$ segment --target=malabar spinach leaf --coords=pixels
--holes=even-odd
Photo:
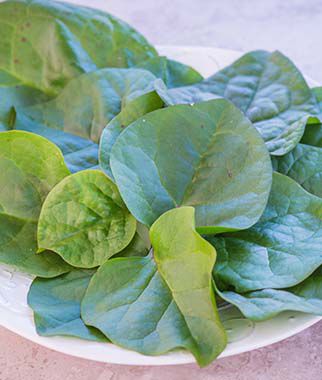
[[[248,228],[258,220],[265,208],[271,184],[272,171],[270,159],[265,144],[255,129],[236,107],[226,100],[220,99],[198,104],[194,106],[180,105],[152,112],[133,123],[120,135],[113,148],[110,161],[113,174],[122,196],[132,214],[142,223],[149,226],[162,214],[169,209],[184,205],[194,206],[196,210],[196,221],[199,232],[214,233],[231,230]]]
[[[322,198],[322,148],[320,148],[303,144],[298,144],[292,151],[285,155],[280,157],[273,157],[272,160],[274,169],[279,172],[292,178],[309,192]]]
[[[303,281],[322,264],[322,199],[308,193],[292,179],[279,173],[273,173],[273,184],[267,207],[259,222],[247,230],[210,238],[210,242],[215,246],[218,255],[214,273],[215,281],[220,290],[229,290],[232,286],[238,293],[267,288],[283,288],[293,286]]]
[[[194,210],[190,207],[183,207],[168,212],[160,217],[151,228],[150,235],[154,251],[154,258],[119,258],[110,260],[100,267],[92,279],[82,303],[82,317],[86,323],[101,330],[113,343],[149,355],[157,355],[176,348],[185,348],[192,352],[201,366],[207,365],[222,352],[226,344],[226,337],[217,312],[211,277],[211,272],[215,259],[215,249],[195,232],[194,225]]]
[[[28,292],[28,304],[34,312],[34,320],[36,327],[37,333],[42,336],[54,336],[59,335],[77,337],[88,340],[99,341],[107,341],[106,337],[96,329],[85,325],[80,316],[81,308],[81,302],[84,296],[90,280],[95,272],[95,270],[85,270],[75,269],[70,272],[52,279],[35,278]]]
[[[283,311],[292,310],[313,314],[322,315],[322,266],[309,277],[301,283],[291,288],[278,290],[276,289],[266,289],[240,294],[230,291],[219,292],[220,296],[228,302],[233,304],[239,308],[246,318],[256,321],[262,321],[272,318]]]
[[[47,127],[64,131],[98,143],[103,129],[130,101],[143,94],[149,92],[153,89],[154,75],[145,70],[139,69],[104,69],[85,74],[73,79],[55,99],[43,104],[21,109],[16,109],[17,115],[20,111],[27,117],[36,123]]]
[[[304,132],[306,122],[310,116],[317,115],[318,110],[315,98],[302,75],[293,63],[286,57],[278,51],[271,53],[264,51],[254,51],[246,54],[229,66],[221,70],[195,87],[208,93],[212,93],[228,99],[244,112],[258,130],[266,143],[268,149],[272,155],[283,155],[292,150],[300,140]]]
[[[117,138],[127,126],[146,114],[155,110],[162,108],[164,103],[163,102],[156,92],[152,91],[152,92],[142,95],[127,104],[118,115],[109,122],[103,131],[100,142],[99,157],[99,161],[102,168],[111,178],[112,174],[110,167],[110,158],[111,150]]]
[[[59,147],[63,154],[65,162],[69,170],[73,173],[86,169],[93,169],[98,168],[98,145],[90,140],[56,129],[51,128],[41,124],[26,115],[22,112],[18,112],[15,116],[14,127],[18,130],[28,131],[39,135],[45,137]]]
[[[12,0],[0,4],[0,35],[1,45],[0,70],[16,77],[23,83],[53,95],[59,93],[71,79],[83,73],[106,67],[128,67],[133,66],[144,60],[157,56],[155,49],[138,33],[127,24],[108,14],[99,10],[59,2],[40,0],[35,1],[25,0]]]
[[[57,253],[67,262],[75,267],[86,268],[91,268],[101,265],[110,257],[124,249],[131,241],[135,233],[136,227],[136,222],[126,208],[120,196],[116,186],[103,172],[96,170],[85,170],[67,177],[50,192],[43,205],[38,223],[38,243],[40,248],[49,249]]]
[[[147,70],[151,72],[158,78],[162,79],[168,88],[172,88],[177,87],[194,84],[202,81],[203,77],[195,70],[191,67],[179,62],[167,58],[163,56],[159,57],[156,56],[137,65],[139,67]]]
[[[37,226],[40,210],[46,196],[53,186],[70,173],[64,163],[63,156],[57,147],[42,137],[21,131],[10,131],[0,133],[0,240],[0,262],[14,266],[23,271],[43,277],[54,277],[71,269],[59,256],[52,253],[36,254],[37,248]]]

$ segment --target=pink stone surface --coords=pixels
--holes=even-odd
[[[200,380],[322,380],[322,321],[305,331],[282,342],[257,350],[232,357],[219,359],[207,368],[200,369],[195,365],[167,366],[161,367],[126,366],[104,364],[72,357],[44,348],[10,332],[4,328],[0,328],[0,380],[132,380],[136,379],[145,380],[183,380],[187,379]]]

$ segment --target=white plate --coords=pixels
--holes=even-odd
[[[103,362],[133,365],[163,365],[191,363],[195,361],[192,355],[184,351],[176,351],[160,356],[146,356],[120,348],[112,344],[90,342],[74,338],[56,337],[47,338],[38,336],[35,331],[31,312],[26,303],[26,295],[31,282],[31,277],[13,270],[7,267],[0,266],[0,325],[34,342],[63,353],[79,357]],[[220,357],[233,355],[259,348],[284,339],[305,329],[322,319],[321,317],[295,312],[285,312],[267,322],[254,323],[245,319],[236,308],[229,306],[219,311],[229,336],[229,344]],[[205,76],[209,75],[228,64],[240,56],[240,52],[220,49],[199,47],[178,47],[164,46],[159,48],[159,52],[170,57],[191,65],[197,69]]]

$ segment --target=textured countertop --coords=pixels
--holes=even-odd
[[[306,74],[322,83],[322,0],[287,0],[283,2],[275,0],[227,0],[223,1],[213,0],[87,0],[70,1],[98,7],[103,7],[131,24],[138,29],[154,44],[172,45],[196,45],[220,47],[246,51],[260,48],[270,50],[278,49],[291,58]],[[102,364],[71,357],[45,349],[18,336],[0,327],[0,380],[132,380],[136,379],[149,380],[181,380],[185,379],[208,380],[322,380],[322,321],[309,329],[284,341],[265,348],[228,358],[220,359],[207,368],[200,370],[194,365],[159,367],[139,367]]]

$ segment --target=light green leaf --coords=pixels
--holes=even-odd
[[[53,277],[68,271],[70,267],[54,253],[43,253],[36,256],[37,246],[37,240],[36,236],[38,219],[42,203],[53,186],[69,174],[64,162],[62,154],[57,147],[44,138],[23,131],[11,131],[0,133],[0,243],[0,263],[12,265],[23,271],[43,277]]]
[[[145,38],[125,23],[102,11],[59,2],[40,0],[35,1],[25,0],[13,0],[0,4],[0,37],[1,45],[0,70],[16,77],[23,83],[31,86],[49,94],[58,94],[71,79],[83,73],[106,67],[129,67],[157,55],[153,47],[146,42]]]
[[[291,310],[309,313],[311,314],[322,315],[322,266],[309,277],[300,284],[290,288],[281,290],[271,289],[267,289],[241,294],[235,293],[231,291],[226,291],[218,293],[227,301],[233,304],[241,310],[245,317],[254,321],[261,321],[269,319],[284,311]]]
[[[136,66],[145,69],[151,72],[158,78],[162,79],[168,88],[172,88],[182,86],[194,84],[200,82],[203,78],[198,72],[191,67],[179,62],[167,58],[167,57],[162,56],[160,57],[154,57],[139,64]]]
[[[73,79],[55,99],[43,104],[21,109],[17,108],[17,114],[21,112],[36,123],[47,127],[64,131],[98,143],[103,129],[129,102],[139,96],[152,90],[155,77],[147,71],[140,69],[104,69],[88,73]]]
[[[194,227],[194,210],[190,207],[184,207],[167,212],[159,218],[151,228],[150,236],[154,250],[154,260],[150,258],[123,258],[111,259],[100,268],[92,279],[82,303],[82,317],[86,323],[99,329],[114,343],[126,348],[132,349],[147,355],[158,355],[176,348],[185,348],[191,351],[201,366],[207,365],[221,353],[226,344],[226,335],[219,318],[212,286],[211,271],[215,261],[215,249],[197,234]]]
[[[28,304],[34,312],[34,320],[36,327],[37,333],[42,336],[54,336],[59,335],[77,337],[88,340],[99,341],[107,341],[106,337],[94,328],[86,326],[82,320],[80,315],[81,307],[81,301],[84,296],[90,280],[95,272],[94,270],[83,270],[75,269],[68,273],[52,279],[46,279],[36,278],[33,282],[28,293]]]
[[[67,177],[50,192],[43,205],[38,224],[38,244],[41,249],[49,249],[57,253],[67,262],[75,267],[86,268],[92,268],[103,264],[106,260],[126,247],[130,242],[135,234],[136,222],[126,208],[120,196],[116,186],[103,172],[96,170],[85,170]]]
[[[233,288],[238,292],[244,292],[268,288],[283,288],[293,286],[303,281],[322,264],[322,199],[308,193],[293,180],[279,173],[274,173],[272,189],[266,210],[257,224],[247,230],[224,235],[220,237],[213,237],[209,239],[216,249],[219,256],[214,270],[215,281],[220,290],[225,290]]]
[[[208,79],[195,86],[201,90],[224,97],[233,102],[238,108],[242,110],[255,126],[265,141],[268,149],[272,155],[283,155],[292,150],[300,140],[304,132],[306,122],[309,117],[317,114],[317,107],[315,98],[300,72],[290,60],[278,51],[271,53],[264,51],[254,51],[244,55],[232,64],[216,73]]]
[[[164,103],[157,94],[156,92],[150,92],[139,97],[128,103],[117,116],[110,121],[104,129],[100,140],[99,157],[99,161],[102,168],[112,179],[113,176],[110,167],[110,156],[111,150],[117,138],[127,126],[139,118],[152,111],[162,108]]]
[[[270,159],[264,143],[256,130],[237,108],[223,98],[198,104],[192,107],[187,105],[174,106],[152,112],[133,123],[120,135],[113,148],[110,161],[113,174],[122,196],[129,209],[138,221],[148,226],[167,210],[183,205],[195,206],[196,211],[196,224],[200,233],[215,233],[230,230],[248,228],[258,220],[265,208],[271,184],[272,169]]]
[[[302,144],[298,144],[293,150],[284,156],[280,157],[273,157],[272,160],[274,169],[280,173],[291,177],[309,192],[322,198],[322,148]]]

